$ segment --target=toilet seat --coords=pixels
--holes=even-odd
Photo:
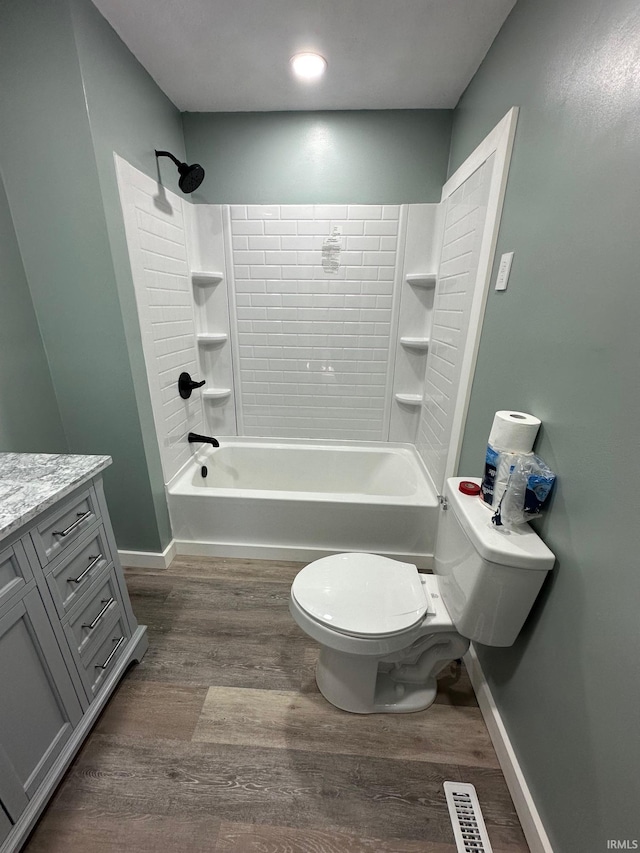
[[[311,563],[298,573],[292,585],[292,596],[301,610],[316,623],[340,634],[362,639],[391,637],[405,632],[422,623],[427,612],[434,612],[427,586],[423,583],[415,565],[400,562],[373,554],[348,553],[329,556]]]

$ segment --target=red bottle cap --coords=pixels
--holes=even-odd
[[[461,481],[458,488],[463,493],[467,495],[472,495],[476,496],[480,494],[481,490],[479,485],[471,481]]]

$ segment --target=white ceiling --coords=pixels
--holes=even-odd
[[[481,62],[516,0],[134,0],[93,0],[96,6],[175,105],[182,111],[226,111],[453,108]],[[329,65],[320,83],[304,85],[293,79],[289,67],[289,57],[303,49],[322,53]]]

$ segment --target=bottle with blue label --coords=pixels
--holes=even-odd
[[[487,444],[484,471],[481,486],[481,499],[489,506],[493,506],[495,483],[499,457],[499,452]]]
[[[507,487],[511,473],[519,457],[527,454],[516,453],[497,449],[488,444],[486,453],[484,473],[481,485],[481,498],[488,506],[497,507]]]

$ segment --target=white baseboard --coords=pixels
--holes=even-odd
[[[176,546],[176,540],[172,540],[165,550],[160,552],[127,551],[119,550],[118,552],[121,564],[124,567],[136,568],[167,569],[170,565],[177,553]]]
[[[553,853],[553,850],[507,732],[494,699],[487,683],[475,650],[472,644],[464,659],[476,697],[494,747],[526,839],[532,853]]]
[[[309,548],[267,545],[179,540],[174,540],[176,547],[176,554],[183,556],[236,558],[257,559],[302,562],[307,563],[337,553],[336,551],[324,550]],[[425,555],[388,553],[383,555],[399,560],[416,564],[419,569],[433,569],[433,558]]]

